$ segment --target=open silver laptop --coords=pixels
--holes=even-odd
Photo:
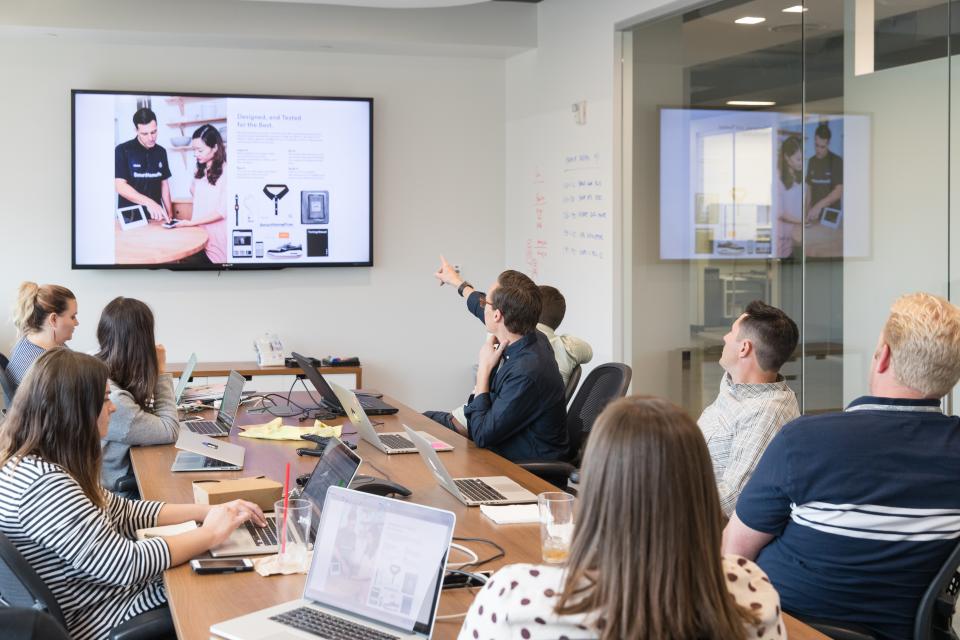
[[[175,403],[179,406],[184,392],[190,380],[198,361],[197,355],[192,352],[179,378],[178,384],[175,390]]]
[[[332,486],[328,491],[317,536],[311,568],[306,580],[303,598],[212,625],[210,633],[231,640],[261,640],[285,638],[356,638],[371,639],[394,638],[407,640],[431,638],[455,517],[451,512]]]
[[[180,449],[171,468],[172,472],[201,471],[228,471],[241,470],[243,466],[245,449],[241,446],[224,441],[220,441],[182,429],[174,446]]]
[[[536,502],[538,497],[506,476],[500,476],[465,478],[452,478],[430,443],[417,432],[404,425],[407,434],[414,443],[424,462],[431,471],[441,486],[468,506],[518,504]]]
[[[300,498],[308,500],[312,505],[311,539],[315,538],[328,488],[332,486],[348,487],[352,481],[362,460],[342,442],[335,438],[330,438],[321,457],[300,494]],[[243,556],[276,553],[279,541],[275,513],[266,513],[267,527],[261,527],[249,521],[243,526],[236,529],[224,543],[210,550],[210,554],[215,557]]]
[[[234,423],[241,400],[245,378],[236,371],[231,371],[229,375],[219,410],[214,420],[197,420],[180,422],[181,430],[185,429],[195,433],[213,437],[221,437],[228,436]]]
[[[345,414],[357,430],[360,437],[382,452],[388,454],[417,453],[416,446],[401,432],[378,434],[368,417],[355,393],[332,382],[328,382],[344,410]],[[432,447],[438,451],[451,451],[454,447],[443,441],[435,438],[428,433],[421,431],[421,435],[430,442]]]

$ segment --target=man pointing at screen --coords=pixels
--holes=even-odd
[[[172,219],[172,204],[168,182],[171,175],[166,150],[157,144],[158,128],[156,116],[152,110],[144,107],[137,110],[133,116],[133,122],[136,128],[136,137],[115,147],[115,187],[118,194],[118,208],[142,204],[148,212],[151,219],[168,221]]]

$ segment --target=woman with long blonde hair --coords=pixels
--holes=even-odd
[[[596,420],[584,457],[577,520],[568,561],[562,566],[520,564],[508,566],[496,573],[476,597],[461,631],[459,638],[576,638],[670,640],[720,640],[771,639],[785,637],[777,594],[761,570],[751,561],[735,556],[721,556],[722,515],[708,451],[698,427],[685,412],[665,400],[633,396],[612,402]]]

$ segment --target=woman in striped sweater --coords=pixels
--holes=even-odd
[[[265,526],[263,514],[255,504],[243,501],[214,506],[126,500],[100,488],[101,438],[106,434],[113,409],[107,383],[107,367],[95,357],[56,347],[40,356],[28,373],[0,430],[0,530],[7,536],[47,585],[61,608],[70,636],[78,640],[106,638],[111,628],[140,613],[166,604],[161,577],[164,570],[182,563],[223,542],[236,527],[249,520]],[[190,520],[202,521],[202,525],[190,533],[135,541],[135,529],[182,522]]]

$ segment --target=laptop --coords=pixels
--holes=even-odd
[[[344,638],[421,640],[431,638],[455,517],[452,512],[332,486],[328,491],[317,534],[312,561],[302,598],[212,625],[210,633],[231,640]]]
[[[336,395],[317,368],[312,365],[308,360],[294,351],[292,356],[321,396],[321,402],[324,407],[338,415],[347,415]],[[397,413],[398,409],[373,396],[362,396],[359,401],[366,415],[391,415]]]
[[[312,504],[311,540],[315,538],[328,488],[332,486],[349,487],[362,461],[360,457],[342,442],[335,438],[330,438],[319,461],[310,476],[299,497],[307,500]],[[222,557],[243,556],[276,553],[279,542],[275,513],[266,513],[267,527],[261,527],[249,521],[234,531],[224,543],[210,550],[212,557]]]
[[[196,353],[191,353],[191,354],[179,378],[178,384],[175,390],[175,403],[179,406],[184,392],[195,368],[198,361]]]
[[[228,379],[219,410],[214,421],[202,420],[180,422],[181,429],[186,429],[194,433],[215,437],[228,436],[233,425],[241,400],[245,378],[236,371],[231,371]]]
[[[328,383],[336,395],[348,418],[356,428],[361,438],[385,454],[417,453],[416,446],[401,432],[378,434],[363,409],[357,396],[351,391],[332,382]],[[432,437],[429,433],[421,431],[420,434],[430,442],[432,447],[438,451],[450,451],[454,448],[447,443]]]
[[[441,486],[468,506],[520,504],[537,502],[537,496],[506,476],[463,478],[452,478],[430,443],[417,432],[404,425],[408,437],[414,442],[421,457]]]
[[[181,429],[175,447],[180,449],[171,468],[172,472],[201,471],[225,471],[242,470],[245,450],[242,446],[223,441],[218,441],[205,436]]]

